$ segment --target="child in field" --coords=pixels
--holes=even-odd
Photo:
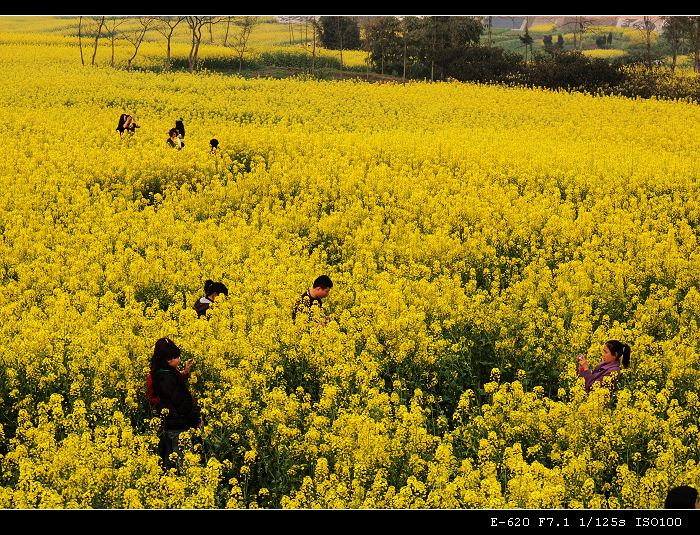
[[[630,346],[617,340],[610,340],[604,344],[603,348],[602,361],[591,371],[584,355],[578,355],[578,375],[585,378],[585,391],[589,393],[597,381],[602,386],[604,377],[611,377],[612,385],[613,390],[621,369],[620,364],[625,368],[629,366],[630,356]]]
[[[215,138],[214,138],[210,140],[211,153],[217,153],[219,149],[219,143],[217,139]]]
[[[125,130],[130,133],[134,133],[136,128],[139,128],[134,119],[131,115],[127,114],[121,114],[118,122],[118,126],[116,130],[122,135]]]
[[[179,136],[179,131],[175,128],[169,129],[169,137],[166,142],[169,146],[180,150],[184,147],[184,143]]]
[[[206,312],[215,299],[221,294],[228,296],[228,289],[222,282],[214,282],[211,280],[206,280],[204,286],[204,290],[205,296],[198,299],[193,306],[199,317],[206,316]]]
[[[292,313],[292,318],[295,322],[298,313],[303,312],[308,313],[309,320],[313,320],[314,308],[316,308],[318,313],[322,311],[322,299],[328,297],[330,290],[333,286],[331,279],[326,275],[321,275],[314,281],[313,286],[305,291],[300,297],[295,304]],[[319,322],[324,325],[329,321],[329,316],[324,316]]]

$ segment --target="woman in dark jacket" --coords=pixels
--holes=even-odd
[[[128,114],[121,114],[118,123],[117,130],[121,136],[124,131],[134,133],[136,128],[140,126],[136,124],[132,116]]]
[[[204,286],[204,290],[205,296],[198,299],[192,307],[197,311],[198,317],[206,316],[206,312],[211,304],[212,304],[218,295],[222,294],[228,296],[228,289],[222,282],[214,282],[211,280],[206,280]]]
[[[173,341],[168,338],[161,338],[156,342],[153,356],[151,360],[151,373],[154,394],[160,399],[157,409],[160,413],[167,408],[167,414],[162,416],[163,428],[159,449],[166,470],[174,466],[169,455],[175,453],[180,457],[179,436],[182,432],[200,426],[200,411],[189,390],[186,378],[182,376],[178,369],[180,362],[181,351]]]

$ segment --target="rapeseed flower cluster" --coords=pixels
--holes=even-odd
[[[698,428],[700,280],[698,157],[700,108],[690,104],[454,83],[368,84],[352,81],[246,79],[213,74],[130,72],[76,65],[74,47],[29,40],[0,46],[4,156],[0,169],[0,507],[159,507],[582,508],[659,507],[669,486],[700,483]],[[180,471],[162,472],[157,452],[159,420],[145,401],[145,376],[156,339],[170,336],[195,363],[189,385],[202,410],[204,427],[181,436],[184,454]],[[615,393],[599,387],[586,396],[572,357],[580,352],[596,363],[603,343],[614,337],[632,346],[632,366],[624,370]],[[330,275],[335,287],[324,305],[328,324],[290,320],[294,301],[321,272]],[[202,320],[191,307],[208,278],[226,283],[230,295],[216,300]],[[167,130],[177,116],[188,126],[186,148],[174,152],[165,145]],[[133,113],[141,127],[132,137],[114,131],[119,113]],[[212,155],[207,142],[219,138],[221,151]]]

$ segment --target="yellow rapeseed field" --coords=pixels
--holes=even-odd
[[[67,31],[19,31],[16,20],[11,28],[0,26],[0,140],[0,498],[0,508],[93,508],[657,508],[671,485],[700,485],[700,372],[699,107],[693,104],[457,83],[370,84],[358,81],[248,79],[215,73],[133,71],[111,68],[106,43],[96,66],[81,66],[75,37]],[[169,335],[195,363],[190,386],[203,411],[205,427],[182,437],[186,453],[182,470],[162,473],[157,452],[159,420],[145,401],[145,378],[156,339]],[[574,356],[581,351],[597,364],[603,343],[610,338],[629,342],[633,357],[614,396],[600,388],[587,395],[576,376]],[[323,272],[335,283],[323,306],[332,317],[327,326],[290,320],[294,300]],[[226,283],[230,295],[218,299],[202,320],[191,307],[207,278]],[[166,146],[167,132],[181,116],[188,130],[183,151]],[[120,112],[132,113],[142,128],[120,138],[115,128]],[[212,136],[220,141],[220,154],[208,152]]]

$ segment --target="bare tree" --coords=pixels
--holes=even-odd
[[[136,57],[139,49],[148,30],[155,21],[152,17],[138,17],[139,25],[140,27],[130,32],[124,32],[124,38],[134,46],[134,54],[128,59],[127,66],[127,70],[130,70],[133,61]]]
[[[644,34],[646,45],[645,61],[647,69],[651,68],[651,36],[655,28],[655,24],[651,20],[650,16],[644,16],[642,25],[641,29]]]
[[[361,25],[364,36],[364,46],[366,53],[365,61],[366,67],[366,80],[369,80],[370,63],[371,43],[369,38],[369,34],[368,29],[370,22],[365,20]]]
[[[592,20],[588,20],[581,16],[575,16],[574,20],[561,25],[562,28],[572,27],[574,46],[574,50],[582,49],[583,34],[589,29],[593,22]],[[576,39],[578,34],[578,40]]]
[[[102,29],[104,25],[105,20],[105,16],[102,16],[102,17],[98,25],[98,27],[96,33],[93,53],[91,63],[91,65],[94,65],[98,44],[99,38],[101,34]]]
[[[340,47],[340,69],[341,77],[342,79],[343,69],[343,32],[341,28],[340,23],[341,18],[337,17],[339,43]]]
[[[259,22],[258,17],[252,16],[244,16],[234,21],[234,25],[238,28],[237,32],[233,37],[231,47],[236,51],[239,62],[239,67],[238,72],[241,73],[242,69],[242,63],[247,47],[250,36],[253,29]]]
[[[114,18],[110,18],[105,24],[105,28],[108,36],[110,40],[111,48],[111,55],[110,66],[114,67],[115,46],[115,42],[117,35],[117,29],[127,21],[123,18]]]
[[[488,27],[488,48],[492,47],[493,42],[492,37],[493,16],[488,16],[488,23],[487,21]]]
[[[312,52],[312,75],[315,71],[316,46],[317,39],[316,41],[317,29],[317,21],[314,19],[312,22],[313,39]]]
[[[227,43],[230,25],[232,17],[231,16],[227,16],[226,19],[227,22],[225,35],[224,37],[223,46],[227,46]]]
[[[403,79],[402,79],[404,86],[406,81],[407,67],[407,43],[408,25],[408,21],[407,17],[401,17],[402,27],[403,52]]]
[[[195,71],[198,55],[199,47],[201,43],[202,35],[202,28],[207,24],[213,24],[223,20],[216,17],[208,16],[187,16],[185,19],[190,29],[192,38],[190,51],[188,59],[188,68],[191,73]]]
[[[165,70],[168,71],[172,68],[171,61],[171,42],[172,36],[176,28],[186,17],[178,17],[174,18],[170,17],[156,19],[155,29],[167,39],[167,44]]]
[[[437,35],[437,29],[436,27],[437,17],[433,16],[434,17],[430,17],[432,33],[431,37],[431,83],[435,79],[434,75],[435,71],[435,51]]]
[[[79,41],[79,47],[80,51],[81,63],[84,67],[85,64],[83,55],[82,40],[82,24],[83,16],[80,16],[79,19],[78,33]]]

